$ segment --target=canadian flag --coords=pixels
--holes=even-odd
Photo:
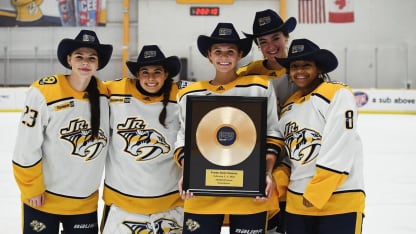
[[[331,0],[327,3],[329,3],[328,10],[328,21],[332,23],[349,23],[354,22],[353,0]]]

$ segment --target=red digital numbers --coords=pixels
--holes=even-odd
[[[219,7],[190,7],[190,15],[193,16],[219,16]]]

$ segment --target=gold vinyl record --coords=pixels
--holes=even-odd
[[[203,157],[215,165],[226,166],[232,166],[243,162],[252,152],[255,146],[257,138],[256,129],[254,124],[250,117],[245,112],[233,107],[230,107],[219,107],[212,110],[203,116],[196,129],[196,144]]]

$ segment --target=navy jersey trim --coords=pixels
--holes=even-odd
[[[179,190],[177,190],[164,194],[163,194],[156,196],[135,196],[121,192],[118,190],[112,187],[107,184],[104,184],[105,187],[115,192],[124,195],[122,196],[126,196],[134,198],[158,198],[163,197],[177,193],[179,193]]]
[[[12,163],[22,168],[29,168],[34,166],[38,164],[43,160],[41,159],[37,161],[34,163],[34,164],[26,166],[20,164],[14,161],[12,161]]]

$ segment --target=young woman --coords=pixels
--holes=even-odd
[[[104,190],[105,212],[103,216],[104,234],[123,233],[180,233],[182,229],[183,215],[183,202],[178,193],[177,183],[181,175],[181,170],[176,165],[173,159],[174,145],[179,127],[178,107],[176,101],[178,87],[172,79],[179,73],[181,66],[179,58],[175,56],[165,57],[157,45],[146,45],[142,49],[136,61],[127,61],[126,65],[135,78],[124,78],[116,81],[106,82],[110,97],[110,118],[111,138],[109,148],[109,156],[106,163],[105,183]]]
[[[57,52],[59,60],[63,66],[71,70],[70,75],[57,74],[35,81],[28,90],[24,108],[18,132],[17,142],[13,158],[13,167],[16,180],[21,192],[21,198],[23,205],[23,233],[58,233],[61,222],[65,233],[98,233],[97,211],[98,199],[98,191],[103,173],[109,136],[109,114],[107,90],[103,83],[94,76],[95,72],[105,67],[109,61],[112,53],[112,45],[100,44],[95,32],[88,30],[81,30],[75,39],[63,39],[59,44]]]
[[[237,75],[236,68],[238,61],[243,57],[247,55],[251,48],[252,42],[249,38],[240,39],[232,23],[219,23],[210,36],[200,35],[197,42],[199,50],[203,56],[208,58],[216,71],[215,76],[212,80],[196,82],[179,91],[177,100],[179,105],[181,126],[176,143],[175,159],[180,166],[184,166],[185,128],[185,119],[191,117],[186,115],[186,105],[187,99],[190,95],[235,96],[243,98],[252,96],[268,98],[267,109],[267,146],[265,176],[266,184],[265,193],[267,197],[256,198],[248,197],[218,196],[195,196],[191,193],[182,189],[182,180],[179,181],[180,194],[185,201],[184,206],[184,226],[183,233],[220,233],[225,214],[229,216],[230,233],[265,233],[267,222],[267,211],[278,209],[277,200],[269,200],[275,190],[275,186],[271,174],[277,155],[283,142],[276,139],[278,133],[275,128],[278,122],[276,101],[273,90],[268,79],[258,76],[251,76],[243,77]]]
[[[289,49],[289,56],[285,59],[277,59],[278,62],[287,68],[291,81],[300,88],[286,102],[281,112],[281,118],[278,125],[280,132],[284,135],[289,161],[288,165],[291,171],[287,195],[286,217],[288,234],[356,234],[361,232],[365,202],[363,171],[363,157],[362,144],[357,131],[357,107],[353,93],[349,86],[339,83],[331,82],[327,73],[331,72],[337,67],[338,63],[336,56],[331,52],[320,48],[312,42],[306,39],[293,40]]]
[[[270,9],[265,10],[256,12],[252,28],[253,34],[244,33],[245,36],[252,39],[261,51],[264,59],[254,61],[236,70],[239,75],[265,75],[270,78],[276,94],[278,111],[290,95],[297,90],[297,86],[292,82],[290,82],[285,68],[275,60],[278,58],[287,58],[287,50],[289,43],[289,33],[293,32],[297,24],[296,18],[291,17],[285,21],[274,11]],[[285,211],[286,201],[285,194],[281,192],[279,195],[279,203],[280,211],[272,211],[269,213],[268,234],[281,233],[285,233]],[[278,186],[287,182],[278,180],[286,177],[273,173],[273,176]],[[285,150],[279,156],[278,163],[279,165],[280,159],[284,157]],[[287,188],[282,188],[281,191],[283,191]]]
[[[245,36],[252,39],[261,51],[264,59],[254,61],[238,69],[236,73],[242,76],[247,75],[265,75],[272,79],[272,83],[274,87],[279,107],[283,104],[290,95],[295,91],[297,87],[288,81],[286,73],[286,68],[277,62],[276,58],[287,58],[287,50],[289,43],[289,34],[296,28],[297,22],[295,18],[291,17],[285,21],[274,11],[270,9],[256,12],[252,28],[253,34],[244,33]]]
[[[265,59],[254,61],[238,70],[238,73],[244,75],[249,75],[256,74],[267,75],[273,78],[278,78],[285,74],[285,68],[278,63],[275,58],[287,58],[287,51],[289,36],[290,33],[296,28],[297,22],[295,18],[291,16],[285,23],[282,19],[276,12],[270,9],[256,12],[253,24],[253,34],[244,33],[245,36],[252,39],[261,51]]]

